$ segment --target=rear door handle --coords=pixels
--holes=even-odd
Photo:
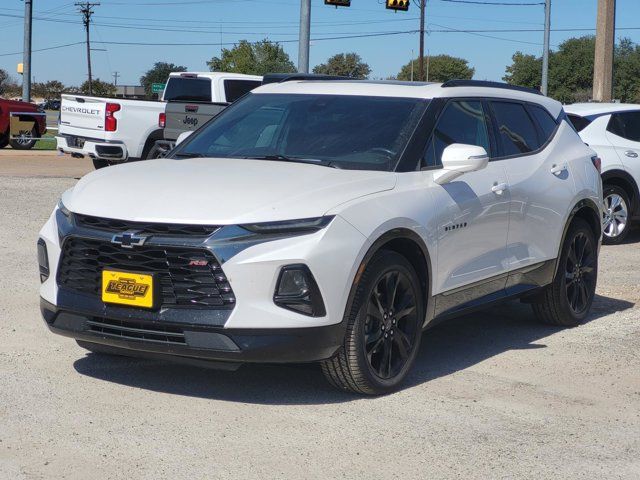
[[[629,150],[625,152],[625,154],[626,156],[632,158],[636,158],[638,157],[638,153],[634,151],[630,150]]]
[[[496,183],[492,186],[491,190],[494,194],[501,195],[508,187],[507,183]]]
[[[550,172],[555,175],[559,175],[564,172],[568,170],[568,164],[564,163],[559,165],[554,164],[551,169]]]

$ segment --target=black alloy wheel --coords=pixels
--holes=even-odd
[[[407,275],[397,270],[391,270],[380,277],[370,294],[366,314],[364,338],[365,350],[369,368],[374,374],[383,379],[389,379],[395,377],[405,366],[415,346],[417,335],[420,329],[416,305],[417,300]]]
[[[573,239],[568,252],[565,269],[565,283],[567,299],[570,307],[575,315],[582,315],[590,306],[594,296],[596,277],[595,273],[596,269],[596,248],[593,244],[591,238],[583,232],[578,232]]]

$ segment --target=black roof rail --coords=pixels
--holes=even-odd
[[[508,84],[501,82],[477,80],[450,80],[443,83],[442,88],[455,87],[484,87],[506,89],[542,95],[542,93],[538,90],[531,88]]]
[[[350,77],[329,75],[321,74],[292,73],[270,73],[264,75],[262,84],[281,83],[291,81],[311,80],[314,81],[337,80],[356,80]]]

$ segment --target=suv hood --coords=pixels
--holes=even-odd
[[[94,216],[134,221],[205,224],[239,224],[319,217],[334,207],[359,197],[391,189],[396,185],[396,173],[389,172],[342,170],[309,164],[290,162],[219,158],[196,158],[182,160],[162,159],[138,162],[104,168],[86,175],[70,190],[63,195],[63,202],[70,211]]]

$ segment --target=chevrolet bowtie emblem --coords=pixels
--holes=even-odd
[[[138,246],[142,246],[146,241],[148,237],[143,235],[139,235],[139,232],[134,230],[130,230],[122,233],[116,234],[113,236],[111,242],[114,244],[120,245],[124,248],[132,248]]]

